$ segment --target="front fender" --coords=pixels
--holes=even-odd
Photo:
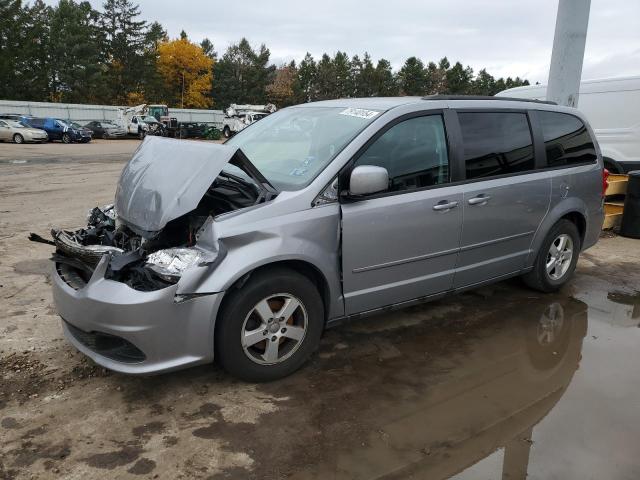
[[[339,205],[333,204],[291,213],[266,219],[253,225],[247,225],[242,231],[235,227],[225,234],[224,221],[214,222],[220,244],[224,246],[225,257],[214,269],[202,275],[199,281],[191,284],[189,293],[205,293],[226,291],[237,281],[245,275],[260,267],[278,262],[294,260],[304,262],[317,270],[323,276],[329,291],[328,319],[345,315],[340,280],[340,226]]]

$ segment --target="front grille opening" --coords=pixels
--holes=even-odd
[[[147,358],[144,353],[129,341],[117,336],[99,332],[86,332],[66,322],[65,323],[73,337],[82,344],[93,351],[103,356],[113,360],[125,363],[138,363],[143,361]]]
[[[79,290],[85,287],[88,282],[89,278],[88,272],[65,263],[55,262],[56,270],[61,279],[68,285],[75,290]]]

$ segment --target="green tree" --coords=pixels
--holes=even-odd
[[[399,91],[398,81],[392,70],[392,67],[389,61],[385,59],[380,59],[376,66],[374,76],[374,95],[379,96],[393,96],[398,95]]]
[[[325,53],[317,64],[316,71],[316,95],[315,100],[322,100],[336,98],[336,78],[334,64],[329,56]]]
[[[231,45],[219,61],[214,64],[213,72],[214,82],[212,94],[216,108],[225,108],[232,103],[264,103],[266,99],[266,93],[265,89],[275,69],[274,66],[269,65],[270,52],[263,43],[257,52],[252,48],[247,39],[243,38],[238,44]]]
[[[15,98],[15,88],[17,84],[16,71],[19,61],[18,55],[23,44],[22,37],[22,27],[23,13],[20,0],[0,0],[0,98]]]
[[[30,100],[50,100],[50,76],[51,72],[50,49],[50,25],[52,13],[52,8],[44,4],[43,0],[37,0],[31,5],[26,5],[22,10],[17,24],[20,28],[20,47],[13,51],[13,75],[4,81],[0,78],[0,91],[3,86],[9,87],[12,95],[8,98]],[[0,53],[0,63],[11,58],[10,54]]]
[[[333,63],[333,70],[335,77],[335,88],[333,92],[329,92],[328,98],[347,98],[352,96],[351,85],[351,63],[347,54],[343,52],[338,51],[335,55],[332,61]]]
[[[57,101],[76,103],[96,103],[102,99],[104,73],[101,54],[102,36],[98,26],[99,14],[93,10],[88,2],[77,3],[72,0],[61,0],[52,12],[50,26],[51,30],[50,37],[49,54],[51,82],[51,98]]]
[[[398,74],[401,92],[404,95],[423,95],[426,90],[426,76],[423,62],[416,57],[409,57],[405,62]]]
[[[144,76],[146,63],[144,57],[147,38],[147,22],[138,19],[140,15],[140,7],[129,0],[105,0],[100,21],[103,33],[105,37],[104,50],[107,62],[107,95],[113,104],[126,104],[139,99],[144,88],[145,80]]]
[[[472,89],[473,71],[470,67],[464,67],[460,62],[456,62],[446,73],[447,93],[462,95],[471,93]]]
[[[200,45],[202,49],[205,54],[206,55],[212,59],[215,60],[217,59],[217,53],[214,48],[214,46],[210,39],[205,37],[201,42]]]
[[[303,60],[301,61],[297,71],[298,77],[298,81],[300,88],[300,97],[298,98],[298,102],[309,102],[316,99],[317,94],[316,87],[317,66],[315,61],[311,54],[307,52]]]
[[[491,75],[483,68],[478,73],[476,77],[473,82],[472,93],[476,95],[486,95],[484,96],[493,95],[496,93],[495,88],[495,78]]]
[[[357,90],[358,96],[367,97],[374,96],[376,93],[376,72],[369,54],[365,52],[362,62],[360,73],[357,79]]]

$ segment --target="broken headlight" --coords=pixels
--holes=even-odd
[[[211,261],[210,255],[196,248],[170,248],[154,252],[148,255],[145,266],[150,269],[161,278],[170,282],[176,282],[181,276],[184,271],[191,267]]]

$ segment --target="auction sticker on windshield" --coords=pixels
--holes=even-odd
[[[340,112],[341,115],[345,115],[350,116],[366,119],[370,119],[374,117],[381,112],[366,109],[356,108],[351,107],[344,110]]]

